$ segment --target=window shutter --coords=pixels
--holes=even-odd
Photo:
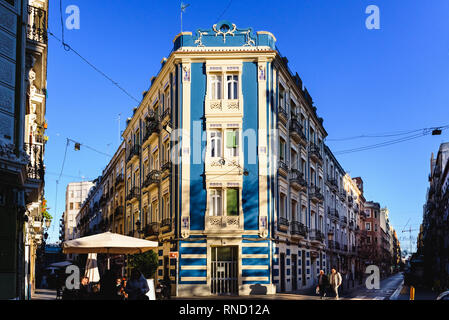
[[[238,210],[238,205],[239,207],[238,200],[238,189],[227,189],[227,215],[230,216],[235,216],[239,215]]]
[[[233,131],[227,131],[226,134],[226,147],[229,148],[234,148],[235,138],[235,132]]]

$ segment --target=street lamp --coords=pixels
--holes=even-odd
[[[48,230],[51,224],[51,220],[47,219],[45,221],[45,225]]]

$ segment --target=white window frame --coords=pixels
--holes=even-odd
[[[215,100],[219,100],[223,99],[223,75],[221,74],[210,74],[210,99]]]
[[[237,74],[226,74],[226,96],[228,100],[238,100],[239,98],[239,75]],[[230,84],[231,86],[231,90],[229,90],[230,88]]]
[[[220,130],[211,130],[209,133],[209,154],[211,158],[222,158],[223,156],[223,132]]]
[[[223,193],[224,195],[223,189],[214,188],[209,190],[209,216],[223,216],[224,214],[223,209],[224,211],[223,204],[224,202],[223,197]]]

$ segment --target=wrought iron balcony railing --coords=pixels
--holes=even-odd
[[[321,188],[317,187],[318,186],[311,185],[310,190],[310,195],[312,199],[312,201],[316,202],[320,202],[324,201],[324,197],[321,191]]]
[[[38,144],[34,144],[24,143],[24,150],[30,157],[30,161],[27,166],[27,178],[35,180],[44,180],[45,170],[43,162],[43,145]]]
[[[164,163],[161,167],[161,171],[163,172],[167,170],[169,170],[167,171],[171,170],[172,166],[172,162],[170,161],[168,161]]]
[[[157,170],[151,170],[147,175],[143,184],[143,188],[145,188],[150,186],[153,184],[157,184],[160,182],[160,178],[161,172]]]
[[[141,155],[140,154],[140,145],[136,144],[132,146],[131,146],[128,151],[127,156],[127,162],[128,162],[135,156]]]
[[[323,159],[321,154],[321,150],[319,146],[314,143],[311,143],[310,146],[310,156],[314,159],[318,161],[322,162]]]
[[[330,216],[335,219],[339,219],[339,214],[337,209],[335,208],[328,208],[328,212],[329,216]]]
[[[114,213],[117,218],[123,215],[124,213],[124,208],[123,206],[119,206],[115,209]]]
[[[303,131],[303,126],[296,120],[292,120],[289,127],[290,135],[296,143],[297,142],[301,142],[304,144],[306,143],[307,139]]]
[[[324,240],[324,235],[321,231],[317,229],[313,229],[309,234],[310,240],[315,241],[323,242]]]
[[[47,12],[43,9],[28,5],[28,15],[27,34],[27,38],[30,40],[42,43],[46,45],[48,41],[47,30],[48,25],[47,16]]]
[[[134,187],[130,189],[126,198],[126,200],[130,201],[131,200],[140,198],[140,188],[138,187]]]
[[[301,188],[305,188],[307,187],[307,183],[305,179],[304,178],[304,174],[300,171],[296,169],[291,169],[290,174],[290,182],[294,187]]]
[[[116,189],[117,187],[117,186],[123,183],[124,183],[124,175],[122,174],[120,174],[116,176],[115,185]]]
[[[144,142],[145,141],[151,137],[153,133],[159,133],[160,131],[159,125],[159,121],[158,119],[154,119],[154,120],[149,121],[146,127],[144,138]]]
[[[155,236],[159,235],[159,223],[157,222],[152,222],[148,224],[145,227],[144,231],[145,237]]]
[[[307,227],[303,224],[297,221],[292,221],[291,224],[291,234],[294,235],[299,235],[305,237],[306,237],[307,233]]]

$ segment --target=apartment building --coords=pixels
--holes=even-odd
[[[288,59],[280,54],[273,34],[265,31],[254,32],[251,28],[242,29],[227,21],[222,21],[211,28],[177,34],[173,42],[173,49],[168,58],[162,59],[160,71],[127,121],[122,144],[101,176],[102,196],[99,203],[104,228],[95,232],[109,230],[131,236],[158,241],[159,266],[156,273],[157,281],[167,276],[173,281],[172,290],[180,296],[204,295],[244,295],[294,291],[314,287],[320,270],[335,264],[353,272],[356,263],[357,231],[364,199],[357,183],[349,177],[323,142],[327,135],[312,99],[297,73],[293,74],[288,65]],[[80,225],[88,223],[88,210],[81,210]],[[342,246],[328,250],[327,245],[336,243]],[[87,224],[84,234],[91,232],[92,226]]]
[[[47,31],[48,0],[0,0],[0,164],[0,212],[3,213],[0,218],[2,241],[0,248],[0,276],[2,287],[0,299],[29,299],[35,287],[35,270],[36,250],[45,240],[45,220],[48,229],[51,219],[47,211],[43,192],[45,171],[44,158],[47,124],[45,119],[46,101]]]
[[[445,287],[449,285],[449,235],[448,237],[449,224],[449,143],[444,143],[440,145],[436,158],[432,152],[430,163],[429,186],[427,191],[426,202],[424,206],[422,229],[418,238],[418,254],[423,255],[425,264],[425,280],[428,285]]]
[[[73,182],[68,184],[66,188],[65,200],[65,209],[63,217],[65,230],[64,229],[65,239],[63,240],[71,240],[77,238],[79,235],[76,230],[77,224],[77,216],[80,210],[83,203],[88,196],[89,192],[94,185],[94,182],[90,181],[83,181],[79,182]]]

